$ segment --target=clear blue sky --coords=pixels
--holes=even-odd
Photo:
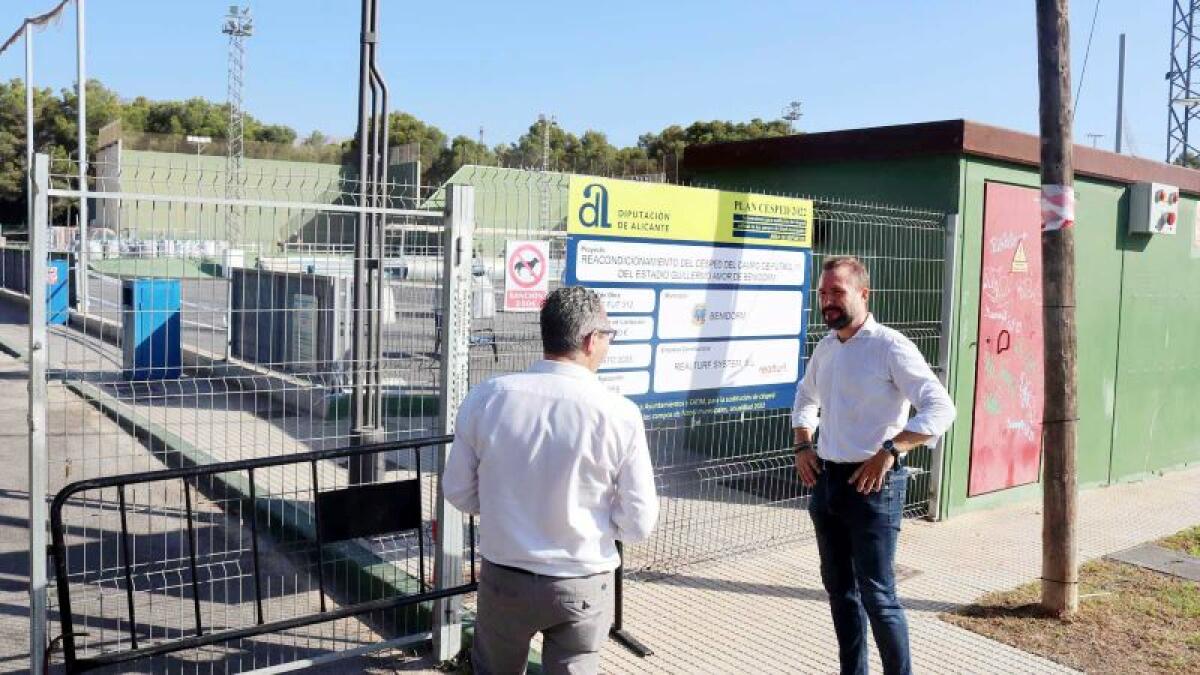
[[[804,102],[803,130],[816,131],[962,117],[1034,133],[1038,130],[1034,0],[862,0],[851,2],[820,0],[693,0],[689,3],[612,0],[588,10],[574,3],[516,0],[418,2],[382,0],[380,64],[393,93],[393,108],[406,110],[450,133],[476,136],[482,124],[487,144],[514,140],[544,110],[570,130],[600,129],[616,144],[633,144],[640,133],[700,119],[775,118],[791,99]],[[355,125],[359,15],[355,0],[251,0],[257,30],[248,47],[246,107],[258,119],[292,126],[302,135],[314,129],[340,137],[351,135]],[[87,0],[88,73],[127,97],[225,99],[226,39],[219,31],[229,0]],[[1075,127],[1077,143],[1091,143],[1085,133],[1103,133],[1102,145],[1112,147],[1114,128],[1118,33],[1127,32],[1126,111],[1133,151],[1158,160],[1164,155],[1171,0],[1102,0]],[[62,22],[35,35],[38,86],[70,87],[74,79],[74,9],[68,9]],[[1095,1],[1077,0],[1071,4],[1073,81],[1078,82]],[[25,16],[51,7],[57,0],[6,0],[0,10],[0,32],[7,36]],[[23,67],[22,45],[0,55],[0,78],[20,77]]]

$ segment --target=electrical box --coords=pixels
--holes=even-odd
[[[68,262],[64,260],[49,260],[47,264],[47,322],[51,325],[65,325],[69,318],[69,301],[70,291],[69,284],[70,278]]]
[[[180,279],[124,279],[122,291],[123,346],[123,370],[126,380],[148,380],[179,379],[181,370]]]
[[[1131,192],[1129,222],[1129,231],[1133,233],[1154,234],[1175,234],[1178,226],[1180,193],[1178,187],[1159,183],[1144,182],[1133,184]]]

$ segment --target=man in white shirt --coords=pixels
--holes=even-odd
[[[818,295],[823,318],[832,331],[815,347],[798,389],[792,414],[798,475],[812,491],[809,506],[820,553],[822,581],[828,593],[843,675],[868,673],[866,624],[869,620],[886,674],[911,674],[907,620],[895,592],[894,559],[906,489],[905,452],[943,434],[955,418],[955,409],[948,394],[913,343],[897,331],[878,324],[868,311],[870,281],[867,269],[856,257],[831,257],[824,262]],[[919,412],[910,418],[910,402]],[[819,442],[812,441],[819,423]]]
[[[613,620],[613,571],[621,564],[615,542],[635,543],[646,538],[657,521],[658,505],[642,416],[632,401],[609,390],[594,376],[615,335],[598,295],[582,287],[563,287],[549,294],[540,314],[544,359],[534,363],[526,372],[499,377],[476,386],[463,401],[443,480],[444,496],[461,511],[479,515],[481,570],[472,664],[477,673],[523,673],[531,639],[538,631],[544,635],[542,662],[546,673],[596,673],[600,650]]]

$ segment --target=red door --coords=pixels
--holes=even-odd
[[[1039,480],[1043,402],[1043,345],[1039,192],[1035,189],[988,183],[985,188],[982,267],[976,383],[968,493],[969,497]]]

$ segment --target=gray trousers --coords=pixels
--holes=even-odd
[[[606,639],[613,620],[614,599],[613,574],[609,572],[581,578],[561,578],[511,571],[483,560],[479,583],[477,617],[472,653],[472,667],[481,675],[504,675],[524,673],[531,640],[538,631],[543,634],[542,670],[548,675],[561,673],[590,674],[598,672],[600,649]]]

